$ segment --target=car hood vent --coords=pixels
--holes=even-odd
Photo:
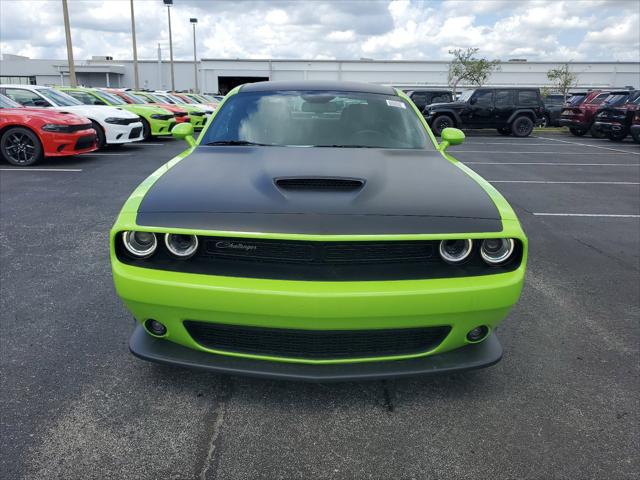
[[[365,181],[360,179],[352,178],[320,177],[282,177],[274,179],[275,183],[280,189],[302,191],[306,190],[317,191],[349,191],[361,189],[364,185]]]

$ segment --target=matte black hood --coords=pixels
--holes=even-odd
[[[315,234],[384,234],[453,233],[499,231],[503,228],[499,213],[490,197],[475,181],[435,151],[359,148],[201,146],[159,178],[150,188],[139,207],[137,221],[138,225],[211,230]],[[345,189],[330,189],[305,188],[304,179],[314,180],[347,178],[354,185]],[[303,184],[291,189],[276,184],[276,180],[283,178],[303,179]]]
[[[455,102],[450,102],[436,103],[428,105],[427,108],[435,110],[436,109],[458,109],[458,110],[462,109],[466,106],[466,102],[461,102],[453,101]]]

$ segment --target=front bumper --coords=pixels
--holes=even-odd
[[[107,123],[101,123],[105,133],[105,140],[107,144],[119,144],[130,143],[135,141],[139,141],[143,139],[143,127],[142,123],[138,121],[138,122],[123,125]]]
[[[562,126],[570,128],[574,128],[582,130],[587,130],[589,126],[588,124],[581,120],[572,118],[561,117],[558,122],[560,126]]]
[[[206,123],[207,118],[205,115],[199,116],[191,114],[189,116],[189,120],[191,124],[192,124],[194,128],[203,128]]]
[[[92,152],[97,149],[96,142],[96,135],[94,129],[88,129],[70,133],[57,133],[41,132],[45,157],[49,157],[66,156]],[[88,145],[87,141],[91,136],[93,139],[92,143]]]
[[[615,133],[624,131],[624,127],[621,123],[613,122],[608,122],[596,121],[594,124],[595,129],[603,133]]]
[[[195,350],[165,340],[152,337],[146,333],[142,326],[138,325],[130,339],[129,346],[130,350],[135,356],[148,361],[233,375],[263,377],[287,380],[319,382],[328,382],[358,380],[375,380],[441,373],[449,373],[492,366],[502,358],[503,349],[494,332],[481,343],[473,344],[445,353],[424,357],[403,360],[342,364],[331,364],[311,365],[269,361],[223,356]]]
[[[176,124],[176,120],[172,118],[173,119],[168,120],[152,119],[150,121],[151,135],[156,136],[166,136],[171,135],[171,130]]]

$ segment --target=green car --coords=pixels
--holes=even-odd
[[[79,87],[59,87],[58,89],[77,99],[81,102],[88,105],[108,105],[117,107],[134,113],[141,117],[143,126],[143,136],[145,140],[149,140],[152,136],[165,136],[170,135],[173,127],[176,123],[173,113],[160,107],[150,105],[130,104],[126,102],[118,96],[103,90]]]
[[[312,381],[375,379],[488,367],[501,359],[503,349],[494,331],[520,297],[527,258],[527,239],[512,208],[494,187],[446,152],[448,146],[463,143],[464,133],[452,128],[444,130],[439,145],[419,111],[402,91],[385,86],[346,82],[264,82],[242,85],[230,92],[196,142],[190,123],[176,125],[173,136],[187,140],[188,148],[141,183],[123,206],[109,236],[113,277],[117,293],[138,322],[130,341],[130,351],[144,360],[226,373]]]
[[[200,108],[186,104],[178,104],[169,100],[169,99],[157,97],[152,92],[136,91],[134,93],[137,97],[150,103],[158,103],[178,106],[187,112],[189,116],[189,121],[195,129],[201,129],[205,126],[207,119],[206,113]]]

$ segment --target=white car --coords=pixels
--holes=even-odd
[[[204,112],[207,118],[213,113],[214,109],[210,106],[199,104],[192,103],[188,103],[181,99],[169,93],[161,92],[157,91],[152,94],[161,99],[167,103],[179,105],[187,105],[195,108],[200,111]]]
[[[98,146],[126,143],[143,140],[143,126],[139,116],[131,112],[110,106],[86,105],[66,94],[52,88],[33,85],[9,84],[1,84],[0,93],[27,107],[37,107],[50,108],[60,111],[67,111],[90,119],[98,136]]]

